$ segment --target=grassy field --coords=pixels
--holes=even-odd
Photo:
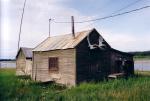
[[[150,60],[150,57],[138,58],[140,57],[134,57],[135,62],[137,60]]]
[[[116,80],[105,81],[97,83],[83,83],[77,87],[67,88],[66,87],[54,84],[44,84],[36,83],[31,80],[27,78],[19,78],[15,76],[15,70],[13,69],[0,69],[0,101],[150,101],[150,72],[136,72],[137,76],[130,78],[127,80],[124,79]]]
[[[150,58],[150,56],[134,56],[134,60],[149,60]]]

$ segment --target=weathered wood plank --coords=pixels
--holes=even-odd
[[[31,78],[35,79],[36,77],[36,80],[44,82],[46,80],[50,80],[55,78],[53,77],[59,77],[59,79],[56,79],[55,82],[65,84],[75,85],[76,80],[75,73],[76,75],[75,66],[75,49],[69,49],[67,50],[60,50],[45,52],[36,52],[32,53],[34,54],[34,58],[33,62],[34,60],[33,73],[33,77]],[[48,58],[51,57],[58,57],[58,59],[59,71],[49,71],[48,66]],[[57,74],[54,76],[52,75]]]

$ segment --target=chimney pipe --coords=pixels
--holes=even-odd
[[[74,16],[71,16],[72,28],[72,34],[75,39],[75,35],[74,24]]]
[[[50,27],[51,19],[49,19],[49,38],[50,36]]]

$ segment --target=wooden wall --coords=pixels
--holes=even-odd
[[[109,74],[118,73],[122,72],[121,69],[121,67],[118,67],[116,64],[116,60],[119,60],[119,58],[124,58],[122,59],[130,61],[130,63],[126,64],[127,68],[128,68],[127,73],[129,74],[133,74],[134,72],[134,67],[133,56],[128,55],[121,52],[115,51],[109,47],[110,46],[106,44],[107,48],[106,46],[105,49],[98,49],[100,48],[90,50],[86,37],[84,40],[80,42],[76,48],[76,63],[77,79],[77,83],[83,82],[86,81],[93,81],[91,80],[97,81],[102,80],[108,77]],[[98,33],[94,32],[92,32],[90,37],[90,41],[93,45],[94,43],[98,44],[97,42],[99,35]]]
[[[75,49],[69,49],[65,50],[57,50],[45,52],[33,52],[33,62],[32,79],[35,79],[33,80],[44,82],[53,80],[57,83],[59,83],[67,85],[75,85],[76,83],[76,70],[75,66],[76,68],[75,60],[76,62],[75,57],[76,57],[75,53]],[[59,70],[57,71],[50,71],[48,67],[48,58],[50,57],[58,57],[58,62]]]
[[[32,59],[26,59],[26,69],[25,67],[26,74],[31,76],[32,70]]]
[[[19,54],[16,60],[16,75],[18,76],[27,75],[31,75],[32,67],[32,60],[30,59],[26,59],[25,55],[23,54],[22,49],[19,53]]]
[[[88,45],[88,44],[86,37],[76,48],[76,62],[77,68],[76,66],[77,70],[77,83],[79,83],[85,81],[100,80],[105,78],[109,71],[110,63],[110,52],[106,50],[102,50],[98,49],[90,50],[89,46]],[[91,38],[90,36],[90,40],[92,44],[96,43],[95,39],[96,40],[98,41],[99,34],[94,32],[93,31]]]
[[[81,82],[87,81],[98,80],[98,81],[103,79],[107,77],[109,74],[116,73],[116,67],[115,62],[119,57],[123,57],[133,62],[133,57],[118,53],[119,52],[112,51],[110,46],[105,42],[106,46],[104,50],[99,48],[92,50],[89,47],[87,40],[87,38],[85,38],[75,47],[75,49],[58,50],[43,52],[33,52],[33,59],[32,78],[34,80],[44,82],[50,81],[54,81],[57,83],[59,83],[67,85],[75,85]],[[54,71],[50,70],[49,69],[48,63],[49,57],[58,57],[58,63],[59,69],[58,71]],[[98,41],[99,34],[95,31],[91,32],[90,41],[92,44],[98,44],[99,39]],[[132,63],[131,68],[132,69],[128,71],[134,72],[134,67]]]
[[[16,75],[19,75],[17,76],[21,75],[25,75],[25,70],[26,64],[26,60],[25,56],[21,50],[16,60]]]
[[[120,72],[124,71],[120,69],[123,67],[121,67],[116,65],[116,61],[121,59],[121,61],[126,61],[126,60],[131,62],[127,64],[128,66],[127,65],[129,75],[130,74],[134,74],[134,65],[133,56],[128,55],[120,53],[113,51],[111,51],[111,73],[117,73],[119,69]]]

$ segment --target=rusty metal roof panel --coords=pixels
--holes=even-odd
[[[43,42],[33,49],[33,51],[47,51],[52,50],[61,49],[76,48],[74,47],[87,36],[92,30],[88,30],[88,31],[77,32],[75,35],[75,39],[72,35],[73,34],[69,34],[58,36],[56,36],[50,37],[43,41]]]

